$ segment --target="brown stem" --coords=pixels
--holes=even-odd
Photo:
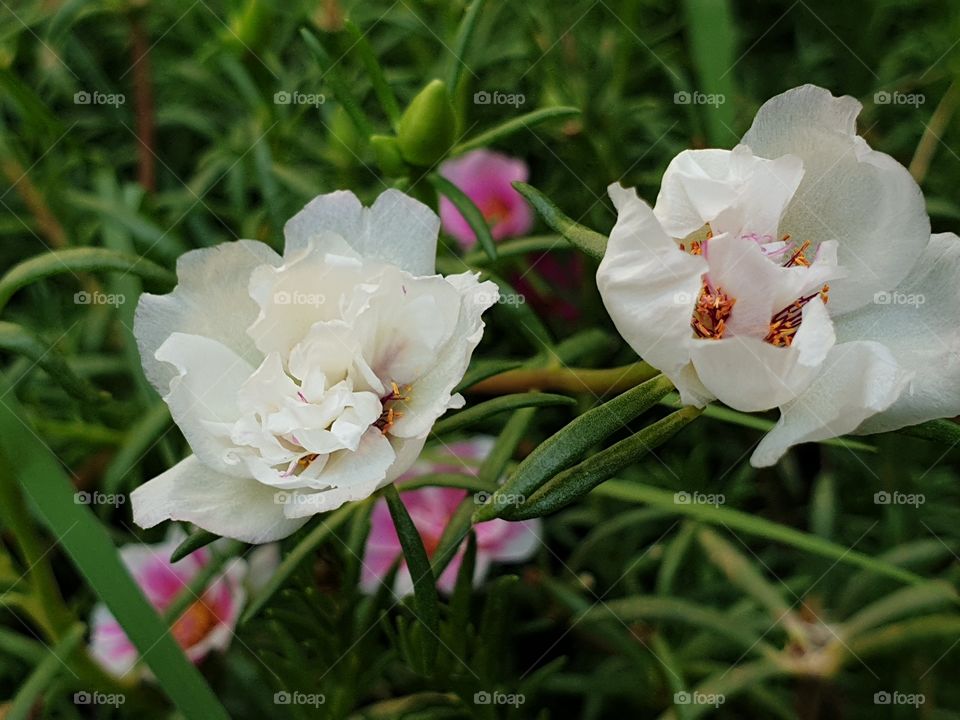
[[[156,189],[156,160],[154,152],[155,136],[154,103],[153,86],[149,50],[149,40],[140,15],[135,12],[130,18],[131,34],[131,46],[137,135],[138,139],[138,181],[151,195]]]
[[[53,214],[42,195],[38,190],[23,167],[13,154],[9,152],[0,165],[3,173],[15,188],[36,221],[38,230],[47,240],[53,249],[65,248],[68,243],[67,235],[63,227]]]

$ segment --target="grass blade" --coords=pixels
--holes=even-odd
[[[437,656],[439,633],[439,605],[434,574],[420,535],[399,495],[395,486],[388,485],[385,494],[388,505],[414,586],[414,594],[418,619],[427,632],[418,634],[421,639],[420,649],[425,668],[431,669]]]
[[[152,671],[161,687],[185,716],[227,720],[228,716],[197,669],[189,662],[161,619],[147,601],[122,562],[108,534],[89,507],[74,501],[75,489],[58,462],[44,444],[20,418],[13,396],[4,377],[0,382],[0,396],[5,398],[0,404],[0,450],[16,473],[22,487],[36,506],[41,518],[89,585],[105,603]]]
[[[481,211],[474,203],[461,189],[439,174],[431,174],[427,179],[436,189],[439,193],[448,198],[462,215],[473,231],[480,245],[492,262],[497,260],[497,250],[488,224]]]

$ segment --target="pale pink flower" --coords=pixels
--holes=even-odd
[[[209,584],[202,597],[193,602],[172,626],[171,633],[191,661],[198,663],[212,650],[222,651],[227,648],[246,598],[245,581],[251,581],[250,575],[273,572],[277,561],[276,546],[265,546],[252,553],[250,564],[239,558],[231,560],[222,574]],[[171,554],[186,537],[181,531],[173,531],[163,543],[154,545],[134,544],[121,548],[120,553],[122,560],[153,607],[161,614],[184,589],[212,560],[212,552],[207,548],[198,550],[176,563],[170,563]],[[137,667],[138,653],[118,622],[102,602],[94,608],[91,618],[91,654],[105,670],[119,678]]]
[[[540,540],[541,524],[539,519],[517,522],[497,519],[474,525],[477,542],[474,584],[479,584],[484,578],[492,562],[517,563],[531,557]],[[439,487],[426,487],[401,493],[401,498],[421,536],[428,555],[433,557],[444,530],[458,505],[467,495],[467,490]],[[402,549],[385,500],[380,500],[371,514],[371,529],[365,549],[362,588],[369,593],[377,588],[398,558],[402,558]],[[466,472],[475,475],[481,461],[490,453],[493,438],[479,437],[470,441],[448,444],[442,453],[426,453],[401,480],[408,479],[430,473]],[[438,587],[447,594],[453,590],[466,547],[465,540],[458,548],[454,557],[438,580]],[[413,584],[406,562],[401,562],[393,591],[400,596],[412,593]]]
[[[531,208],[510,183],[517,181],[525,182],[528,178],[528,168],[524,160],[487,150],[480,149],[447,161],[440,168],[441,175],[462,190],[478,207],[491,228],[491,234],[495,240],[524,235],[531,229],[534,220]],[[440,203],[440,216],[444,231],[456,239],[465,250],[476,244],[475,234],[461,214],[446,197],[442,197]]]

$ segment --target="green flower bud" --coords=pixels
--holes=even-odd
[[[404,112],[399,122],[397,138],[400,153],[407,162],[420,166],[429,166],[442,159],[454,143],[456,121],[453,107],[445,84],[439,80],[433,80],[414,98]]]
[[[397,138],[383,135],[372,135],[369,140],[378,165],[384,174],[390,177],[400,177],[408,174],[408,167],[401,154]]]

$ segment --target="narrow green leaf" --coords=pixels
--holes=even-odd
[[[241,542],[230,540],[225,544],[226,546],[213,552],[211,560],[193,577],[185,587],[181,589],[164,611],[163,615],[166,622],[171,625],[194,603],[203,597],[204,592],[213,579],[222,572],[225,565],[237,555],[243,546]]]
[[[685,515],[711,524],[789,545],[799,550],[865,569],[909,585],[922,585],[928,581],[924,578],[891,564],[802,531],[749,514],[728,508],[698,503],[677,503],[673,492],[636,483],[617,480],[610,480],[593,491],[602,496],[630,502],[639,502],[674,510],[678,514]]]
[[[735,54],[736,42],[735,21],[729,0],[684,0],[687,33],[692,63],[696,72],[698,86],[693,93],[687,92],[687,102],[698,110],[706,125],[709,144],[714,147],[728,148],[737,143],[738,137],[734,131],[736,90],[733,71],[737,64]]]
[[[733,642],[742,650],[772,655],[776,652],[775,648],[728,616],[714,609],[676,597],[646,596],[633,596],[609,600],[591,607],[579,618],[589,623],[616,617],[628,624],[643,621],[668,621],[692,626],[708,631]]]
[[[177,547],[171,555],[170,561],[175,564],[192,553],[206,546],[219,539],[220,536],[202,529],[198,529],[193,532],[182,542]]]
[[[4,720],[28,720],[32,715],[33,708],[40,696],[66,668],[65,664],[83,639],[85,628],[83,624],[77,623],[67,631],[55,647],[48,651],[43,659],[36,667],[17,692],[4,715]]]
[[[852,658],[863,658],[877,654],[887,652],[907,646],[940,640],[949,648],[956,643],[956,639],[960,636],[960,618],[955,614],[940,614],[905,620],[899,623],[890,624],[873,631],[867,632],[851,639],[847,646]]]
[[[485,148],[521,130],[532,128],[540,124],[551,120],[567,118],[581,114],[578,108],[560,106],[536,110],[508,121],[476,136],[454,147],[451,151],[450,155],[459,155],[478,148]]]
[[[855,615],[844,622],[841,628],[846,637],[853,637],[902,617],[917,616],[926,611],[948,605],[955,600],[956,593],[952,587],[944,581],[934,580],[924,585],[912,587],[901,588],[859,610]]]
[[[527,519],[553,513],[580,498],[624,468],[636,462],[650,451],[666,441],[701,413],[698,409],[690,407],[675,412],[580,463],[556,475],[529,496],[515,505],[505,502],[499,516],[514,520]]]
[[[73,486],[57,460],[22,421],[6,379],[0,380],[0,395],[5,399],[0,405],[0,447],[10,467],[14,468],[21,485],[38,510],[39,515],[89,585],[106,604],[157,679],[158,683],[185,716],[227,720],[227,714],[198,671],[186,658],[123,564],[108,534],[87,505],[75,503]]]
[[[739,549],[709,528],[701,528],[697,533],[697,539],[705,550],[711,562],[719,568],[731,583],[752,598],[762,607],[766,609],[775,621],[780,622],[787,616],[790,610],[790,604],[783,598],[782,587],[775,587]]]
[[[938,419],[912,426],[906,427],[896,431],[900,434],[921,438],[953,446],[960,442],[960,424],[950,419]]]
[[[162,402],[156,402],[130,428],[125,436],[123,444],[111,460],[104,473],[102,484],[104,492],[110,494],[119,492],[124,485],[123,481],[145,455],[163,436],[164,431],[169,428],[172,421],[167,405]]]
[[[469,493],[461,502],[450,517],[432,556],[432,569],[434,577],[439,578],[453,559],[471,528],[471,516],[476,505],[475,495]]]
[[[495,485],[475,476],[463,474],[449,473],[430,473],[421,475],[396,483],[399,491],[404,492],[425,487],[441,487],[460,488],[475,492],[485,492],[492,493],[495,488]]]
[[[436,423],[433,428],[433,434],[440,435],[462,430],[497,414],[507,411],[525,407],[569,406],[577,404],[574,399],[566,396],[535,392],[528,392],[501,396],[472,406]]]
[[[272,597],[286,582],[295,570],[332,534],[355,512],[364,506],[364,502],[349,503],[334,511],[321,517],[316,527],[297,544],[284,558],[269,580],[251,601],[241,617],[240,624],[245,623],[258,614]]]
[[[110,398],[109,394],[96,388],[85,379],[75,374],[68,365],[65,359],[56,348],[49,347],[26,328],[10,322],[0,321],[0,350],[18,354],[30,359],[71,395],[85,402],[92,403],[102,403]]]
[[[764,658],[756,661],[740,664],[732,668],[727,668],[712,675],[695,687],[695,692],[704,695],[723,696],[726,702],[738,694],[762,684],[769,679],[789,674],[789,668],[783,663]],[[687,711],[687,720],[693,720],[716,710],[715,706],[703,703],[691,703],[685,706]],[[658,720],[678,720],[675,707],[659,716]]]
[[[502,241],[497,244],[497,260],[501,261],[508,258],[522,256],[530,254],[541,254],[558,250],[565,250],[569,248],[561,235],[552,235],[534,236]],[[463,259],[465,263],[472,266],[483,267],[491,262],[489,255],[482,249],[471,251],[464,255]]]
[[[477,546],[476,533],[472,531],[468,531],[467,542],[450,602],[450,616],[449,627],[452,633],[452,638],[449,644],[452,652],[458,657],[465,656],[467,648],[469,630],[471,601],[473,593]]]
[[[339,72],[329,55],[316,36],[305,28],[301,28],[300,34],[307,46],[316,57],[322,72],[322,77],[331,87],[337,100],[347,113],[360,133],[367,139],[373,132],[373,126],[354,97],[349,87]]]
[[[551,437],[543,442],[521,462],[507,482],[494,493],[490,503],[477,510],[474,517],[477,522],[492,519],[508,508],[505,498],[529,497],[548,480],[579,461],[597,444],[614,432],[620,430],[648,409],[674,387],[665,376],[660,375],[580,415]]]
[[[574,221],[558,209],[548,197],[534,187],[522,182],[513,182],[514,188],[530,202],[549,227],[557,232],[575,247],[587,255],[597,260],[602,260],[606,249],[607,237]]]
[[[164,268],[142,257],[102,248],[69,248],[35,256],[18,264],[6,272],[0,280],[0,311],[5,307],[11,296],[19,289],[34,282],[57,274],[102,271],[127,272],[135,274],[162,287],[171,287],[176,284],[176,276]],[[135,298],[127,298],[132,303]]]
[[[478,636],[483,639],[471,664],[483,682],[489,682],[500,676],[506,645],[507,634],[514,605],[511,601],[511,594],[519,579],[513,575],[504,575],[491,582],[478,629]]]
[[[418,618],[425,631],[420,634],[422,659],[428,669],[432,667],[436,659],[439,635],[439,609],[435,578],[422,539],[405,507],[395,486],[389,484],[384,492],[413,583]]]
[[[347,19],[344,25],[353,42],[352,48],[356,49],[366,69],[376,95],[395,132],[402,113],[392,89],[386,80],[383,70],[366,37],[359,29],[352,20]]]
[[[490,452],[483,461],[478,472],[478,478],[485,483],[496,489],[505,469],[522,441],[536,414],[536,408],[523,408],[513,413],[496,440]]]
[[[497,249],[488,224],[483,214],[470,197],[465,194],[461,189],[439,174],[433,173],[428,176],[428,180],[440,194],[448,198],[461,214],[473,231],[480,245],[491,261],[495,261],[497,257]]]
[[[450,68],[448,74],[447,85],[450,90],[451,94],[455,94],[461,79],[463,69],[466,65],[466,55],[475,31],[479,16],[485,4],[485,0],[473,0],[466,12],[457,32],[451,52]]]

